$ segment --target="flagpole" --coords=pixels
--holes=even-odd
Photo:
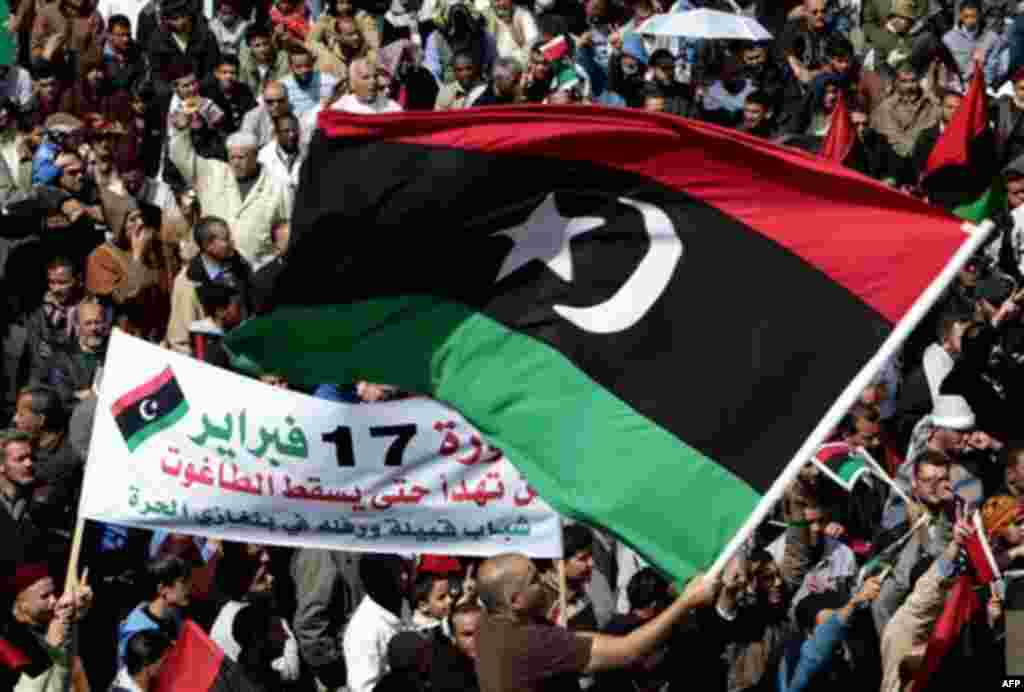
[[[705,579],[716,580],[728,562],[740,549],[782,497],[786,489],[797,477],[802,467],[836,427],[849,409],[882,368],[896,353],[913,330],[938,300],[961,268],[985,241],[996,226],[990,219],[976,226],[965,222],[962,227],[969,236],[940,273],[931,283],[895,327],[875,354],[846,387],[765,494],[760,502],[705,575]]]

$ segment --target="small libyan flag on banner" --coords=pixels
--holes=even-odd
[[[111,408],[115,421],[123,436],[128,449],[133,452],[153,435],[171,426],[187,414],[189,407],[179,384],[169,366],[156,376],[120,397],[114,403]]]

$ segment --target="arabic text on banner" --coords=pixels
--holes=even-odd
[[[419,398],[369,405],[339,404],[275,388],[115,332],[112,338],[99,397],[83,493],[82,512],[87,519],[255,543],[379,552],[486,555],[515,550],[536,557],[561,557],[560,518],[535,492],[499,449],[489,446],[462,416],[434,400]]]

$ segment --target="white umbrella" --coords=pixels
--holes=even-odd
[[[711,39],[734,39],[756,41],[764,41],[772,39],[772,35],[756,20],[742,15],[707,9],[697,9],[689,11],[656,15],[650,18],[635,29],[636,33],[663,36]]]

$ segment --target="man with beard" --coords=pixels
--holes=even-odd
[[[56,352],[49,362],[46,383],[55,389],[65,406],[65,410],[69,413],[78,402],[95,397],[98,389],[98,381],[101,376],[109,332],[109,321],[107,310],[97,302],[83,302],[77,309],[78,338],[70,347]]]
[[[939,122],[941,114],[941,106],[924,92],[919,81],[917,70],[909,62],[905,62],[897,68],[894,83],[894,93],[881,102],[872,115],[872,126],[889,141],[896,155],[901,169],[896,177],[902,181],[913,176],[906,171],[911,167],[911,156],[915,142],[919,134]]]

